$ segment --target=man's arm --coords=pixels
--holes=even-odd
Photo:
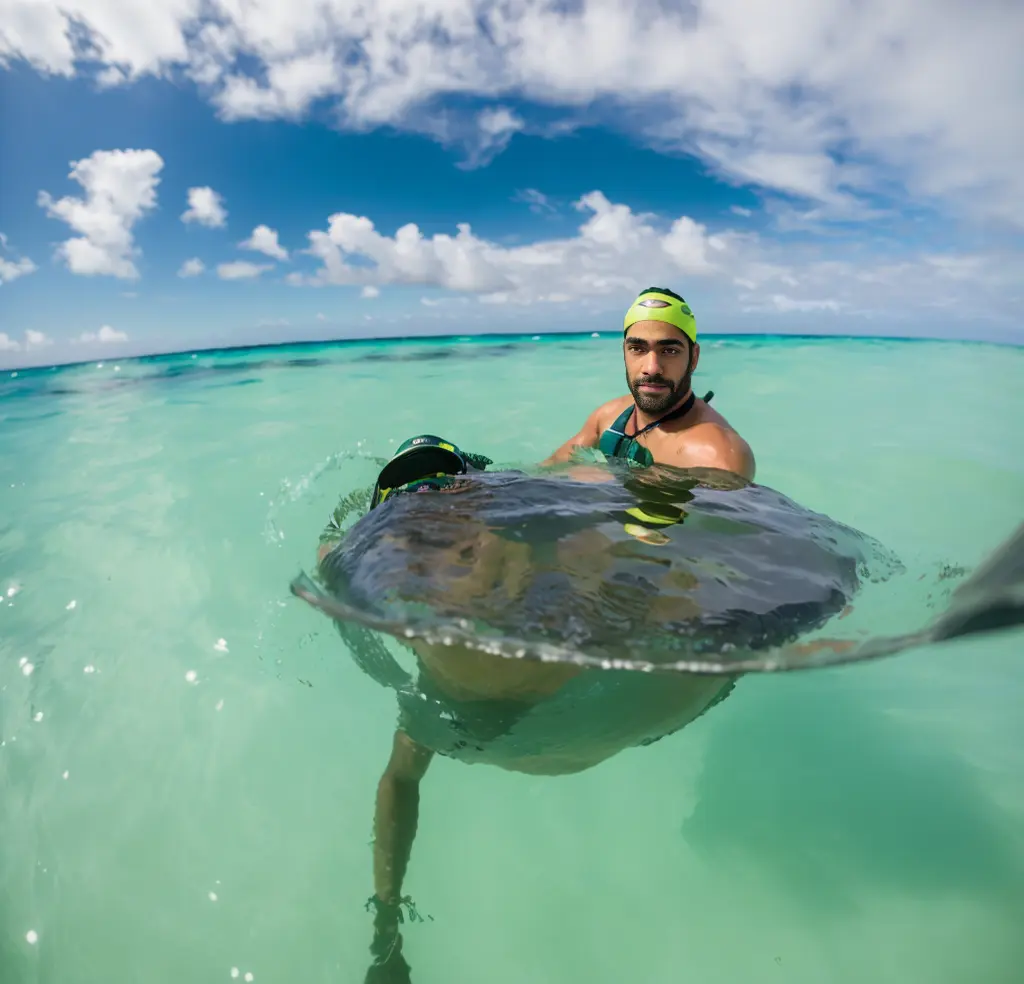
[[[610,401],[594,410],[588,417],[579,431],[542,462],[540,466],[544,467],[568,461],[575,447],[594,447],[598,446],[602,429],[601,421],[606,418],[609,410],[623,400],[619,399]]]
[[[594,414],[590,415],[578,433],[565,442],[545,460],[541,462],[542,468],[568,461],[574,448],[580,446],[595,446],[597,442],[597,435]]]

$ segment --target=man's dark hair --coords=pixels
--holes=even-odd
[[[660,293],[674,298],[682,303],[686,303],[685,299],[677,293],[668,288],[656,287],[650,287],[640,292],[639,296],[651,293]]]

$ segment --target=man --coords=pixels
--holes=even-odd
[[[672,291],[653,287],[641,293],[625,316],[623,350],[630,395],[611,400],[593,412],[581,430],[542,464],[554,465],[568,460],[575,446],[596,447],[613,457],[630,457],[640,465],[665,464],[685,468],[715,469],[752,481],[756,467],[749,446],[707,402],[694,398],[691,382],[700,354],[693,314],[684,300]],[[462,758],[457,749],[430,746],[428,734],[420,735],[413,708],[405,707],[394,735],[390,759],[378,784],[374,828],[375,963],[366,980],[406,981],[409,969],[401,952],[402,887],[418,823],[419,786],[436,752]],[[486,761],[487,730],[494,728],[499,734],[560,690],[581,672],[575,667],[522,664],[455,647],[434,647],[412,642],[421,668],[421,686],[463,718],[479,743],[477,761]],[[611,727],[604,745],[567,749],[493,762],[510,770],[539,774],[565,774],[589,768],[628,747],[654,740],[662,733],[679,730],[723,698],[731,690],[732,679],[689,675],[665,679],[644,723],[624,720],[618,729]],[[484,591],[497,580],[508,586],[524,562],[507,546],[486,535],[478,537],[463,585],[469,593]],[[582,551],[590,554],[595,568],[600,566],[600,544],[591,544],[586,536],[560,545],[560,552]],[[396,462],[415,452],[420,438],[406,443]],[[383,474],[375,493],[394,482]],[[444,463],[431,458],[430,474]],[[437,442],[441,448],[458,452],[447,442]],[[400,478],[405,483],[418,476],[411,472]],[[330,548],[329,542],[320,548],[321,560]]]
[[[625,315],[623,348],[626,378],[630,394],[610,400],[592,412],[579,432],[557,449],[543,464],[551,465],[567,461],[575,447],[594,447],[613,457],[628,457],[643,465],[662,464],[685,468],[711,468],[733,473],[753,482],[756,462],[749,446],[719,413],[693,394],[691,383],[700,355],[694,316],[684,299],[669,289],[653,287],[642,291]]]

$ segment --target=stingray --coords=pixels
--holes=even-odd
[[[410,679],[375,634],[410,644],[451,647],[509,659],[644,673],[739,674],[805,669],[890,656],[909,648],[1014,627],[1024,622],[1024,524],[954,593],[945,612],[915,631],[814,647],[801,642],[845,613],[866,582],[886,582],[906,571],[898,557],[871,536],[805,507],[771,488],[711,472],[658,467],[639,470],[608,461],[601,481],[579,481],[572,472],[531,474],[516,471],[482,472],[446,491],[396,496],[360,517],[322,561],[314,579],[303,572],[291,582],[291,592],[336,622],[362,669],[386,686],[403,687]]]
[[[1008,629],[1024,622],[1024,524],[956,591],[944,612],[915,632],[808,650],[804,640],[839,620],[869,582],[888,592],[905,569],[899,558],[873,537],[804,507],[770,488],[708,472],[683,472],[658,466],[637,471],[624,463],[609,462],[587,475],[571,468],[559,473],[466,472],[449,484],[442,474],[428,475],[420,491],[391,495],[383,473],[372,493],[345,495],[325,534],[337,542],[322,558],[314,578],[302,573],[291,582],[291,592],[333,620],[359,667],[396,693],[399,712],[391,758],[378,786],[374,849],[374,871],[399,873],[393,891],[415,912],[401,885],[419,816],[419,784],[432,754],[532,774],[561,775],[591,768],[627,748],[648,745],[680,731],[728,698],[740,676],[754,672],[794,670],[892,655],[910,647]],[[372,948],[378,960],[365,979],[410,979],[395,933],[378,932]],[[385,642],[393,639],[418,655],[416,679],[397,662]],[[345,519],[375,502],[347,529]]]

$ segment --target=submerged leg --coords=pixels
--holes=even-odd
[[[377,900],[387,905],[397,904],[401,897],[401,890],[418,824],[419,804],[419,783],[425,774],[433,756],[432,751],[417,743],[399,729],[395,732],[390,760],[378,784],[374,825],[374,881]]]
[[[378,784],[374,825],[374,876],[375,894],[370,901],[375,905],[374,934],[371,950],[374,960],[365,978],[366,984],[400,984],[409,980],[409,968],[402,954],[402,940],[398,927],[402,920],[402,886],[417,828],[419,808],[419,785],[433,756],[433,752],[415,742],[401,730],[396,730],[388,764]]]

